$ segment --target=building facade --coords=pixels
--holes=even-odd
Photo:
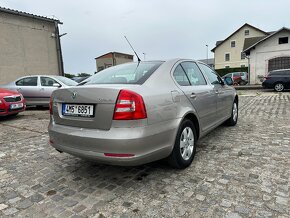
[[[130,54],[128,54],[117,52],[110,52],[95,58],[97,71],[98,72],[109,67],[125,63],[129,62],[133,62],[133,58],[134,56]]]
[[[59,33],[58,25],[62,23],[58,20],[52,19],[23,12],[0,7],[0,84],[4,84],[12,81],[22,76],[39,74],[56,75],[63,75],[63,65]]]
[[[214,54],[214,63],[215,69],[232,68],[248,67],[248,61],[243,53],[244,47],[245,39],[249,38],[264,37],[270,34],[261,30],[253,26],[246,23],[234,32],[224,40],[218,41],[216,43],[216,47],[211,50]]]
[[[263,78],[269,71],[281,69],[290,69],[290,41],[289,43],[290,35],[290,29],[284,27],[279,30],[260,40],[254,43],[244,50],[245,54],[249,56],[250,64],[250,84],[259,84],[262,82]]]

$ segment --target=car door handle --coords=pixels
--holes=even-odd
[[[45,89],[43,88],[39,89],[42,91]]]
[[[21,88],[17,88],[17,91],[21,91],[22,89]]]
[[[190,98],[195,99],[197,97],[195,93],[191,93]]]

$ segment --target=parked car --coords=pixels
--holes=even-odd
[[[45,106],[49,106],[49,100],[52,92],[57,89],[61,87],[68,87],[77,85],[78,83],[72,80],[62,76],[40,75],[35,75],[31,76],[22,77],[12,82],[5,85],[1,85],[0,87],[11,90],[19,91],[24,96],[27,105]]]
[[[278,92],[282,92],[285,89],[290,89],[290,69],[281,69],[283,70],[278,70],[270,71],[264,78],[264,80],[262,84],[263,88],[269,89],[273,89]]]
[[[61,152],[65,152],[80,157],[94,160],[101,163],[116,165],[138,165],[157,160],[167,158],[170,164],[177,168],[184,168],[190,165],[195,155],[197,140],[224,122],[232,126],[236,124],[238,119],[238,97],[234,88],[226,85],[220,77],[206,64],[191,60],[175,59],[164,62],[156,61],[124,64],[108,68],[95,75],[84,85],[56,90],[52,95],[50,105],[50,123],[48,128],[51,145]]]
[[[72,80],[77,81],[75,82],[80,83],[85,80],[89,78],[91,76],[84,76],[82,77],[73,77]]]
[[[246,85],[248,82],[248,73],[244,72],[232,72],[234,73],[229,73],[223,76],[222,78],[224,79],[226,77],[231,77],[235,84],[244,85]]]
[[[20,112],[24,111],[26,107],[25,101],[22,95],[18,92],[0,88],[0,116],[15,115],[16,115]]]

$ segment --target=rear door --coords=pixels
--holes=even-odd
[[[186,96],[189,101],[190,101],[198,116],[200,121],[200,125],[203,131],[205,131],[215,124],[216,120],[216,113],[217,103],[215,94],[211,85],[208,85],[203,75],[195,62],[186,61],[179,64],[175,69],[173,73],[174,78],[179,85],[179,87]]]
[[[28,76],[30,77],[26,77],[22,78],[15,83],[17,91],[19,91],[23,95],[27,102],[27,104],[32,104],[36,101],[38,96],[39,90],[38,83],[39,85],[38,76]]]
[[[228,87],[229,86],[223,84],[222,79],[218,76],[216,72],[209,67],[203,64],[199,63],[199,65],[202,70],[207,77],[213,87],[217,100],[217,119],[219,122],[223,120],[228,117],[231,113],[232,107],[232,89]]]

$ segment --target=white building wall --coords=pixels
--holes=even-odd
[[[260,84],[263,82],[259,79],[264,76],[268,73],[268,61],[271,59],[278,57],[283,57],[287,56],[290,57],[290,32],[288,31],[280,31],[282,32],[278,33],[270,38],[259,44],[254,48],[256,49],[252,49],[250,53],[250,83],[253,84]],[[287,44],[279,44],[278,41],[280,37],[289,37],[289,43]]]

